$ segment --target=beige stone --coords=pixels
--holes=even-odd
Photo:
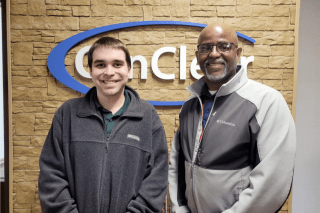
[[[237,5],[250,5],[251,4],[251,0],[237,0],[236,4],[237,2]]]
[[[34,64],[33,62],[34,66],[43,66],[47,65],[47,60],[34,60]]]
[[[60,2],[60,0],[46,0],[46,4],[48,5],[53,4],[59,4]]]
[[[79,96],[79,93],[72,89],[68,88],[61,88],[57,87],[57,94],[54,96],[48,96],[48,100],[53,101],[64,101],[62,102],[69,100],[69,99],[77,97],[78,94]]]
[[[28,0],[10,0],[10,4],[12,5],[19,4],[27,4]]]
[[[60,16],[71,17],[72,15],[72,11],[70,10],[71,11],[61,10],[47,10],[47,15],[50,16]]]
[[[28,0],[27,11],[28,15],[37,16],[44,16],[46,13],[45,2],[42,0]]]
[[[119,35],[119,39],[125,43],[136,44],[144,44],[142,45],[151,44],[164,44],[165,32],[151,32],[145,31],[147,32],[143,32],[137,31],[139,32],[120,32]]]
[[[118,6],[108,5],[107,8],[107,16],[114,17],[124,17],[139,16],[143,16],[142,6]]]
[[[91,5],[91,16],[94,17],[105,17],[107,13],[106,9],[106,5],[104,2],[103,4]]]
[[[36,119],[35,121],[35,125],[51,125],[52,121],[52,119]]]
[[[249,3],[248,5],[237,5],[236,8],[236,15],[239,17],[250,17],[252,12],[252,7]]]
[[[21,31],[13,30],[12,29],[10,33],[11,37],[11,42],[20,42],[22,37],[21,35]]]
[[[33,55],[33,59],[36,60],[47,60],[48,56],[46,55]]]
[[[30,145],[34,147],[42,147],[46,138],[47,137],[35,136],[31,138],[31,142]]]
[[[166,16],[170,17],[170,6],[154,6],[152,10],[152,15],[155,16]]]
[[[54,41],[54,37],[42,37],[41,40],[42,42],[53,43]]]
[[[32,59],[33,47],[32,43],[17,43],[13,44],[13,64],[16,65],[32,65]]]
[[[105,2],[107,3],[105,4],[110,5],[124,5],[125,1],[126,0],[109,0]]]
[[[159,116],[164,126],[165,131],[166,135],[166,137],[173,137],[174,135],[175,118],[174,116],[170,115],[161,115]]]
[[[270,57],[269,60],[269,67],[272,68],[294,68],[294,57],[281,56],[278,56],[274,57]]]
[[[243,55],[246,56],[269,56],[271,53],[271,47],[268,45],[244,45],[243,48]]]
[[[216,12],[216,6],[207,6],[199,5],[201,6],[197,5],[191,5],[190,8],[191,11],[212,11]]]
[[[148,6],[144,5],[143,8],[143,15],[144,21],[148,21],[152,20],[153,16],[152,14],[153,10],[153,6]]]
[[[232,17],[236,15],[236,7],[232,6],[217,6],[217,16],[222,16],[226,17],[228,16],[232,16]]]
[[[12,82],[13,86],[31,87],[45,87],[47,86],[46,82],[46,78],[42,77],[29,77],[13,76],[12,78]]]
[[[88,30],[94,28],[91,26],[104,26],[113,24],[120,23],[121,19],[120,17],[99,17],[95,18],[85,17],[80,17],[80,30]]]
[[[48,92],[48,96],[53,96],[57,94],[56,85],[55,78],[51,77],[47,78],[47,84]]]
[[[32,77],[41,76],[45,77],[43,76],[48,76],[48,71],[46,66],[34,66],[30,68],[29,73],[29,75]]]
[[[250,73],[252,77],[252,79],[258,79],[275,80],[281,80],[282,78],[283,70],[281,69],[252,69],[247,72]]]
[[[272,4],[277,4],[275,5],[282,4],[291,4],[292,2],[292,0],[271,0]]]
[[[246,17],[242,18],[225,18],[223,22],[229,25],[238,31],[239,30],[265,30],[266,24],[266,19],[262,17],[247,18]]]
[[[138,81],[138,89],[143,90],[149,90],[147,89],[152,90],[153,88],[153,83],[152,74],[150,73],[147,74],[147,79],[143,79],[139,78]]]
[[[10,9],[10,14],[13,15],[27,15],[27,5],[25,4],[22,4],[18,5],[14,5],[14,6],[12,5]]]
[[[271,4],[271,0],[251,0],[251,4],[254,5],[267,5]]]
[[[34,48],[34,54],[37,55],[49,55],[50,51],[51,53],[51,48]]]
[[[160,1],[161,1],[161,5],[169,5],[171,2],[171,0],[145,0],[144,3],[146,5],[151,5],[153,6],[160,5]]]
[[[16,202],[19,203],[35,203],[35,194],[36,182],[22,182],[16,184],[17,194]]]
[[[33,114],[29,114],[23,113],[25,114],[17,114],[15,117],[16,124],[15,129],[15,134],[18,135],[33,135],[34,133],[34,129],[35,117]]]
[[[136,92],[138,92],[141,98],[145,100],[158,101],[166,101],[167,99],[166,100],[167,94],[167,90],[151,90],[153,91],[147,90],[139,90]]]
[[[221,5],[225,6],[226,5],[235,6],[236,4],[236,0],[208,0],[208,4],[211,5],[216,5],[220,6]]]
[[[37,120],[38,119],[45,119],[52,120],[54,116],[55,115],[44,113],[36,113],[35,115]],[[64,102],[57,102],[55,103],[60,103],[60,105]],[[51,102],[52,103],[54,102],[48,101],[46,102],[45,103]],[[59,106],[59,104],[56,105]]]
[[[86,0],[61,0],[61,5],[72,5],[76,6],[83,5],[88,5],[88,6],[90,5],[90,1]]]
[[[287,45],[273,45],[275,46],[271,46],[271,55],[274,56],[294,56],[294,47],[292,44],[291,46]]]
[[[24,87],[13,87],[12,90],[12,97],[13,101],[18,101],[27,100],[26,92],[26,88]]]
[[[289,30],[289,17],[267,17],[266,20],[266,30]]]
[[[42,148],[43,147],[24,147],[16,146],[12,148],[14,149],[13,150],[14,156],[32,157],[36,157],[40,156],[40,155]]]
[[[175,4],[173,4],[170,9],[171,16],[174,17],[189,17],[190,13],[189,6],[189,4],[185,5],[185,4],[180,5],[178,4],[173,5]],[[186,3],[188,3],[187,1]]]
[[[163,89],[165,88],[171,90],[182,90],[186,88],[186,87],[190,85],[189,80],[190,79],[185,80],[181,80],[177,79],[172,80],[154,79],[154,84],[153,89]]]
[[[210,17],[217,16],[217,14],[216,10],[211,10],[213,11],[191,11],[190,15],[193,17]]]
[[[275,31],[273,32],[264,32],[263,39],[263,44],[294,44],[294,32],[280,31]]]
[[[25,89],[27,90],[26,92],[27,100],[47,100],[48,98],[46,94],[47,94],[47,89],[45,88],[29,88]]]
[[[281,91],[281,93],[286,101],[288,105],[289,104],[292,104],[293,96],[293,92],[291,91]]]
[[[254,57],[254,62],[248,64],[248,68],[268,68],[268,57]]]
[[[13,144],[15,146],[26,146],[26,147],[30,146],[30,141],[14,141]]]
[[[205,0],[191,0],[190,3],[192,5],[206,5],[207,3],[207,1]]]
[[[84,17],[85,16],[90,16],[90,7],[86,6],[73,6],[72,8],[72,12],[73,16],[80,16]]]
[[[271,6],[257,5],[253,5],[252,8],[252,16],[267,16],[265,17],[272,16],[281,16],[279,17],[289,16],[289,7],[287,6],[278,6],[280,5],[275,6]]]
[[[296,15],[296,6],[291,5],[290,8],[290,24],[295,25]]]
[[[282,81],[280,80],[264,80],[262,81],[263,83],[264,84],[277,90],[281,90],[282,85]]]
[[[126,0],[125,4],[126,2],[126,5],[143,5],[144,4],[144,0]]]
[[[190,95],[188,91],[184,89],[185,90],[168,90],[168,99],[165,101],[185,101]]]
[[[53,17],[49,16],[51,17],[34,17],[33,29],[55,30],[78,30],[79,28],[79,18],[75,17]]]
[[[20,157],[14,156],[13,159],[13,169],[16,170],[38,170],[39,168],[38,161],[39,163],[39,156],[35,157],[24,157],[26,156]]]

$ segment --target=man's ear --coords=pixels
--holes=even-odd
[[[237,61],[239,61],[241,56],[242,51],[242,47],[238,47],[237,50]]]

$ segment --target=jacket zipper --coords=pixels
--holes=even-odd
[[[207,126],[210,120],[215,103],[217,96],[217,95],[220,90],[220,87],[219,89],[216,93],[212,107],[209,114],[208,119],[202,132],[201,136],[201,140],[199,142],[199,146],[196,155],[198,155],[200,145]],[[194,192],[193,176],[195,160],[193,162],[192,160],[191,171],[191,188],[192,196],[195,207],[197,212],[199,212],[197,206],[196,201],[195,203]],[[198,96],[198,99],[200,100],[202,111],[202,115],[203,113],[203,109],[201,100]],[[201,123],[203,119],[203,114],[201,117]],[[216,113],[212,114],[215,115],[215,114]]]
[[[103,119],[104,136],[104,141],[106,141],[106,143],[105,147],[106,151],[103,157],[103,163],[102,167],[103,165],[101,172],[102,172],[101,176],[101,180],[100,183],[101,183],[99,195],[100,196],[99,199],[100,200],[99,209],[100,209],[99,212],[102,213],[103,211],[102,204],[103,206],[103,198],[102,193],[104,184],[105,176],[105,170],[107,158],[108,149],[109,139],[107,136],[107,130],[104,126],[104,121]]]

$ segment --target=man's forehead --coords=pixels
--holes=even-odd
[[[236,33],[232,28],[227,25],[223,24],[217,24],[213,25],[209,25],[202,30],[199,37],[198,42],[199,43],[200,43],[204,40],[215,38],[225,39],[226,40],[232,42],[237,43],[238,38]]]

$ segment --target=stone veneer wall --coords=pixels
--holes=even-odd
[[[255,61],[248,66],[248,73],[249,77],[278,90],[282,93],[291,109],[293,97],[294,43],[296,0],[10,0],[11,42],[12,103],[13,135],[13,208],[15,213],[41,212],[37,192],[37,181],[39,172],[38,159],[55,111],[64,101],[83,95],[66,87],[53,78],[46,66],[48,54],[58,43],[71,36],[87,30],[102,26],[124,22],[158,20],[187,21],[207,24],[216,21],[227,23],[233,26],[239,32],[249,36],[257,40],[254,45],[240,39],[240,44],[243,48],[243,56],[255,56]],[[201,29],[190,27],[139,27],[111,32],[103,35],[110,35],[120,39],[127,45],[132,55],[144,55],[148,62],[148,80],[140,80],[140,63],[134,63],[134,78],[128,83],[146,100],[185,100],[189,94],[184,88],[196,81],[190,76],[189,67],[194,55],[198,35]],[[169,152],[173,136],[178,126],[178,114],[181,107],[156,107],[166,131]],[[176,54],[164,54],[159,61],[160,70],[165,73],[175,73],[177,79],[170,81],[160,80],[152,74],[150,66],[152,54],[158,49],[165,46],[170,46],[178,48]],[[91,82],[79,76],[74,67],[74,60],[77,52],[81,47],[92,44],[98,37],[83,42],[70,51],[67,56],[65,62],[68,72],[78,80],[88,86],[92,86]],[[187,79],[183,81],[179,80],[179,45],[187,45]],[[280,212],[288,212],[288,202]]]

